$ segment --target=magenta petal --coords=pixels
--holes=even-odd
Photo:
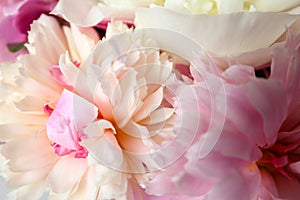
[[[299,198],[300,185],[299,182],[295,181],[292,181],[283,176],[278,174],[279,175],[273,176],[277,187],[279,196],[283,199],[294,200],[298,200]]]
[[[22,43],[24,43],[26,40],[26,35],[20,32],[12,25],[13,21],[14,20],[12,16],[8,16],[10,17],[3,18],[0,22],[0,62],[13,60],[19,55],[25,52],[25,50],[19,51],[21,52],[13,53],[9,52],[8,47],[7,49],[7,44]]]
[[[34,21],[32,20],[38,19],[41,14],[44,13],[48,13],[53,9],[56,4],[56,1],[52,0],[27,0],[19,9],[15,19],[14,22],[15,27],[22,33],[25,34],[30,30],[30,24]]]

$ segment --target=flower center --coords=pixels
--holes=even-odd
[[[300,158],[295,156],[295,153],[292,152],[299,147],[300,147],[300,140],[290,144],[282,144],[278,142],[274,144],[271,148],[265,149],[262,148],[262,152],[263,154],[262,158],[258,161],[257,162],[258,167],[261,168],[265,169],[271,173],[279,173],[284,176],[290,180],[294,181],[298,181],[298,175],[291,169],[291,165],[293,165],[293,163],[299,162]]]

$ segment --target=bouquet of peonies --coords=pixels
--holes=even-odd
[[[0,174],[9,189],[8,195],[0,187],[0,198],[24,200],[52,199],[57,200],[264,200],[280,199],[299,200],[300,192],[300,0],[111,0],[2,0],[0,7]]]

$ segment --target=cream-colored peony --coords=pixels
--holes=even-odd
[[[2,145],[1,153],[5,159],[6,178],[8,186],[15,188],[8,196],[12,199],[39,199],[44,192],[49,191],[49,199],[133,199],[134,194],[139,196],[139,190],[149,179],[146,172],[159,170],[177,159],[185,149],[176,149],[176,142],[180,142],[185,148],[194,137],[193,132],[197,126],[197,120],[183,120],[180,116],[180,104],[176,102],[175,90],[177,85],[188,84],[188,73],[184,73],[169,61],[171,54],[161,53],[155,40],[150,39],[147,31],[138,32],[132,31],[119,35],[113,35],[127,29],[124,24],[113,22],[108,26],[109,32],[105,39],[95,45],[98,37],[92,28],[80,29],[73,25],[61,27],[53,17],[43,16],[32,24],[27,47],[30,53],[19,58],[18,62],[1,64],[1,110],[0,141],[6,142]],[[155,32],[156,38],[169,35]],[[185,52],[191,45],[187,44],[181,51]],[[168,160],[163,160],[162,152],[166,153]],[[174,45],[169,40],[168,46]],[[178,136],[179,131],[182,136]]]
[[[46,122],[49,117],[49,107],[55,106],[64,88],[71,88],[62,78],[62,72],[58,69],[59,59],[62,54],[68,53],[74,63],[78,66],[84,61],[99,39],[97,33],[92,29],[88,28],[84,29],[71,25],[60,26],[55,18],[43,15],[31,25],[27,47],[30,53],[19,58],[17,62],[13,63],[1,63],[1,113],[1,128],[0,140],[5,142],[1,148],[1,154],[6,158],[5,176],[9,187],[16,188],[7,196],[11,199],[39,199],[42,194],[50,187],[52,193],[58,192],[66,194],[71,194],[75,185],[79,185],[79,182],[85,180],[89,173],[80,173],[87,168],[87,164],[78,159],[74,159],[72,155],[68,155],[64,157],[57,157],[52,146],[53,144],[49,139],[46,132]],[[58,189],[55,180],[58,178],[63,187]],[[66,174],[65,178],[61,179],[59,173]],[[71,177],[66,172],[71,173]]]

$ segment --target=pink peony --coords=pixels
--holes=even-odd
[[[164,172],[151,173],[151,181],[146,186],[146,192],[155,196],[164,196],[171,199],[179,196],[200,199],[298,199],[299,183],[299,157],[298,153],[299,145],[297,128],[298,118],[296,114],[298,104],[299,76],[299,53],[294,49],[299,47],[299,37],[289,36],[284,48],[279,48],[274,51],[271,67],[271,74],[268,79],[256,78],[252,67],[240,65],[233,65],[221,74],[205,73],[204,78],[209,83],[210,77],[215,77],[215,83],[219,81],[224,83],[224,90],[210,92],[211,96],[220,96],[219,101],[226,101],[226,113],[220,112],[216,114],[225,116],[225,122],[219,139],[208,154],[204,154],[207,145],[211,145],[207,137],[202,137],[192,145],[184,156]],[[197,73],[192,73],[195,81],[193,86],[198,96],[198,102],[201,106],[206,103],[203,98],[203,81]],[[183,101],[189,96],[188,89],[182,89],[178,99]],[[216,130],[208,128],[209,134],[215,134]],[[194,107],[190,106],[186,111],[194,112]],[[220,108],[221,103],[217,103],[212,106]]]

